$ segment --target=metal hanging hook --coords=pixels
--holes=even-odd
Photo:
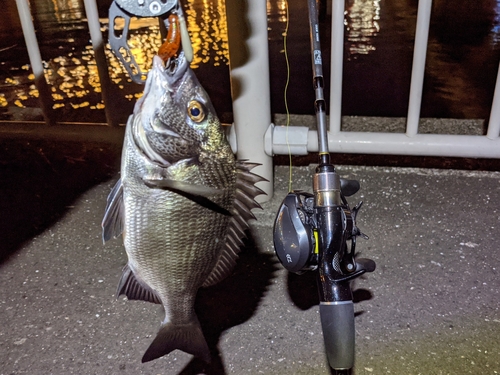
[[[123,66],[124,66],[132,80],[136,83],[141,84],[145,83],[147,72],[142,71],[133,54],[128,43],[131,18],[157,17],[164,26],[168,30],[171,25],[168,16],[170,14],[177,14],[178,20],[182,49],[187,60],[191,62],[193,58],[193,51],[181,5],[178,0],[114,0],[111,5],[109,11],[109,33],[108,38],[112,50]],[[123,28],[117,27],[123,20]]]

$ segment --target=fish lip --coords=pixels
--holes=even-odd
[[[163,86],[167,91],[174,92],[174,86],[181,82],[184,75],[189,67],[189,63],[186,58],[182,50],[178,57],[171,58],[165,63],[160,56],[156,55],[153,58],[153,65],[147,77],[142,97],[137,101],[134,107],[134,114],[140,112],[147,96],[156,88],[159,86]],[[159,83],[154,81],[159,81]]]
[[[187,70],[189,66],[189,64],[185,56],[183,51],[176,57],[169,58],[166,63],[157,55],[154,56],[153,61],[153,69],[166,79],[168,87],[171,87],[177,84],[179,80],[183,77]]]

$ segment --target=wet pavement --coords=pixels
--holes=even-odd
[[[41,138],[33,135],[2,136],[0,149],[2,227],[0,233],[2,262],[0,268],[0,374],[327,374],[314,280],[311,274],[299,276],[287,274],[274,256],[272,244],[272,225],[277,208],[287,191],[288,167],[275,166],[275,196],[256,213],[258,219],[252,226],[252,240],[248,240],[233,275],[220,284],[200,292],[196,308],[213,354],[213,364],[206,369],[189,355],[176,351],[151,363],[141,364],[140,359],[156,333],[163,315],[160,306],[115,297],[115,289],[126,258],[120,239],[102,245],[100,224],[107,196],[117,176],[120,147],[118,130],[111,141],[102,139],[93,131],[93,140]],[[500,254],[498,240],[500,221],[500,172],[460,169],[474,162],[459,161],[452,169],[415,168],[395,159],[379,157],[379,166],[366,166],[372,158],[356,159],[360,165],[346,165],[344,156],[339,158],[338,170],[343,177],[359,179],[362,188],[349,202],[365,201],[357,224],[371,239],[357,243],[362,256],[375,259],[378,270],[355,281],[356,364],[353,374],[500,374],[500,276]],[[293,167],[294,188],[310,190],[313,166]]]

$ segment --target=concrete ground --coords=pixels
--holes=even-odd
[[[149,363],[141,364],[140,359],[156,333],[163,315],[160,306],[115,297],[115,291],[126,257],[120,239],[102,245],[100,225],[108,193],[117,177],[119,145],[108,146],[98,143],[53,142],[16,137],[2,140],[0,151],[2,229],[0,233],[0,374],[184,374],[327,374],[314,280],[311,273],[296,277],[285,272],[273,254],[272,227],[277,208],[287,191],[288,167],[275,167],[275,196],[256,213],[258,219],[252,226],[253,239],[247,242],[233,275],[217,286],[199,292],[197,310],[213,355],[213,363],[208,369],[189,355],[178,351]],[[463,170],[339,165],[338,170],[343,177],[359,179],[362,188],[350,201],[353,205],[360,200],[365,201],[357,223],[371,239],[357,242],[362,255],[378,262],[376,271],[357,280],[354,285],[356,304],[356,356],[355,375],[388,374],[500,374],[500,253],[498,245],[500,222],[500,172]],[[294,189],[310,190],[313,166],[293,167]]]

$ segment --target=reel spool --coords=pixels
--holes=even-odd
[[[283,201],[280,207],[275,220],[273,234],[275,253],[282,264],[288,271],[296,273],[302,273],[309,270],[315,270],[317,267],[317,242],[314,227],[314,213],[313,209],[314,201],[314,195],[304,192],[290,192]]]

